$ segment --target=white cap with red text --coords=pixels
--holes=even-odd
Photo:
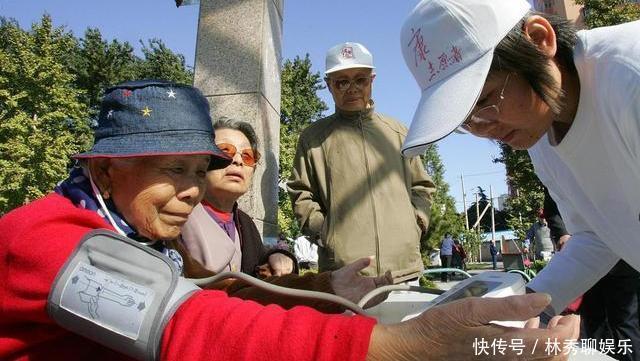
[[[325,74],[327,74],[346,69],[355,68],[367,68],[376,69],[373,65],[373,57],[366,47],[359,43],[351,42],[344,42],[346,43],[339,44],[329,49],[326,56],[326,66]]]
[[[428,144],[435,142],[447,136],[463,123],[474,106],[481,92],[492,62],[494,48],[527,13],[530,9],[530,4],[525,0],[423,0],[412,11],[402,27],[400,40],[404,59],[422,91],[422,95],[406,138],[402,148],[402,154],[409,157],[424,153]]]

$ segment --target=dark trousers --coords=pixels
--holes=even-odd
[[[494,270],[498,269],[497,268],[497,255],[495,254],[491,254],[492,262],[493,271]]]
[[[443,268],[450,268],[451,266],[452,255],[440,255],[441,263]],[[448,282],[449,277],[449,273],[447,272],[441,272],[441,281],[444,282]]]
[[[583,299],[579,310],[582,318],[582,327],[581,334],[582,338],[598,340],[598,350],[600,348],[599,340],[614,340],[615,346],[619,346],[619,340],[631,340],[625,343],[631,346],[632,354],[627,351],[627,355],[607,353],[608,355],[618,360],[628,360],[633,361],[640,360],[640,321],[639,317],[640,273],[621,260],[614,268],[583,295]]]

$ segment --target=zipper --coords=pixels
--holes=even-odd
[[[377,218],[376,209],[372,192],[373,188],[366,149],[365,135],[363,127],[363,113],[361,113],[359,117],[359,125],[361,133],[362,139],[362,144],[364,159],[365,167],[367,176],[367,180],[369,188],[369,194],[372,210],[373,215],[374,231],[374,235],[376,250],[376,273],[378,277],[381,275],[380,252],[380,246],[378,229],[377,222]]]

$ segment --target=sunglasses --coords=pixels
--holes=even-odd
[[[260,155],[258,151],[251,148],[248,148],[240,150],[240,154],[244,165],[252,167],[256,165],[260,158]],[[218,143],[217,146],[223,153],[233,159],[238,152],[238,149],[233,144],[225,143]]]
[[[366,87],[371,83],[372,77],[368,76],[369,77],[359,77],[355,79],[339,79],[327,78],[332,82],[334,87],[338,89],[339,91],[344,92],[348,90],[353,84],[356,89],[360,90]]]

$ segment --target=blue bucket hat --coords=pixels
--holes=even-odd
[[[231,159],[218,149],[214,141],[215,136],[209,111],[209,103],[199,90],[191,86],[158,80],[140,80],[123,83],[107,89],[101,104],[97,127],[94,134],[94,145],[90,151],[74,155],[76,159],[97,158],[132,157],[167,155],[211,155],[210,169],[219,169],[230,165]]]

